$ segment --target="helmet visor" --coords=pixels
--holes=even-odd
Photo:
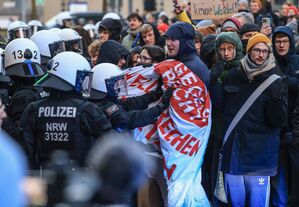
[[[75,90],[79,93],[84,97],[90,97],[90,94],[92,83],[93,72],[91,71],[87,71],[77,70],[76,81],[75,86]]]
[[[122,95],[120,96],[128,95],[127,85],[127,81],[124,75],[120,75],[118,76],[114,76],[110,78],[105,80],[107,90],[107,94],[110,96],[112,96],[116,97]]]
[[[31,35],[32,35],[39,31],[43,29],[42,27],[35,25],[34,26],[30,26],[31,30]]]
[[[79,54],[83,54],[83,48],[82,39],[80,38],[81,39],[69,40],[64,42],[65,44],[65,50],[67,51],[71,51],[75,52]]]
[[[63,40],[59,41],[56,41],[50,44],[49,43],[49,48],[51,56],[52,59],[55,55],[56,55],[60,53],[65,51],[65,47],[64,42]]]
[[[13,40],[19,38],[30,38],[31,32],[30,28],[16,28],[16,29],[9,31],[10,39],[11,40]]]

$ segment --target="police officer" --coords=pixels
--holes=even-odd
[[[142,127],[153,123],[157,118],[169,105],[169,100],[172,94],[172,90],[170,89],[163,95],[159,104],[153,107],[148,108],[148,104],[155,101],[159,100],[160,96],[163,94],[162,90],[159,90],[151,92],[142,96],[129,98],[125,101],[121,101],[117,99],[117,90],[125,86],[123,72],[119,67],[113,64],[109,63],[103,63],[95,66],[92,70],[94,72],[93,77],[92,87],[90,99],[98,105],[104,111],[111,122],[113,128],[119,131],[129,129],[133,129],[138,127]]]
[[[23,136],[28,152],[30,163],[32,168],[42,165],[44,166],[49,159],[52,152],[59,149],[69,152],[71,159],[77,161],[79,165],[83,165],[87,154],[92,144],[102,131],[110,129],[111,125],[102,111],[95,105],[82,98],[82,96],[86,91],[86,86],[89,85],[88,81],[92,73],[89,65],[86,59],[82,56],[73,52],[62,52],[55,56],[49,63],[49,72],[34,85],[41,86],[48,90],[50,94],[47,98],[31,103],[25,110],[21,118],[20,126],[23,131]]]
[[[41,77],[44,73],[41,68],[40,61],[40,53],[38,48],[35,43],[30,40],[26,38],[17,38],[19,39],[12,40],[7,46],[4,51],[4,62],[5,74],[10,77],[12,82],[10,86],[8,91],[10,98],[7,108],[7,112],[8,118],[4,120],[3,127],[9,134],[22,144],[19,134],[18,128],[19,122],[21,115],[26,107],[32,102],[37,100],[41,98],[43,91],[41,88],[35,88],[31,85],[33,85],[37,78]]]
[[[15,39],[20,38],[30,38],[31,34],[31,30],[29,26],[24,22],[20,21],[13,21],[8,27],[7,32],[7,36],[8,42],[9,42]]]
[[[39,31],[44,29],[43,25],[42,24],[39,20],[32,20],[28,22],[28,25],[31,29],[31,35],[32,35]]]

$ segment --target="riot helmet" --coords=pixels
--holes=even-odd
[[[7,32],[8,42],[9,42],[15,39],[20,38],[30,38],[31,34],[31,31],[29,26],[24,22],[20,21],[16,21],[12,23],[8,26]]]
[[[39,49],[36,44],[32,41],[26,38],[19,38],[10,42],[7,46],[4,51],[4,66],[6,75],[26,78],[35,77],[39,77],[45,74],[44,73],[41,68],[41,58]]]
[[[65,51],[64,42],[62,38],[56,33],[52,31],[48,30],[43,30],[36,32],[31,38],[31,39],[38,47],[40,51],[41,57],[41,63],[44,64],[46,63],[52,58],[59,53]]]
[[[58,54],[49,61],[48,66],[48,73],[39,80],[34,86],[41,86],[45,88],[55,89],[62,91],[70,91],[74,90],[84,95],[84,92],[89,92],[91,86],[92,78],[92,73],[91,68],[87,60],[82,56],[74,52],[67,51]]]
[[[92,68],[93,73],[93,79],[91,88],[91,94],[90,99],[95,99],[93,100],[101,99],[105,98],[108,95],[113,96],[117,96],[118,92],[126,85],[125,82],[125,78],[123,74],[123,71],[116,65],[109,63],[102,63],[97,65]]]
[[[28,22],[28,25],[31,29],[31,35],[32,35],[39,31],[43,29],[43,27],[42,23],[38,20],[32,20]]]
[[[78,32],[72,29],[64,28],[66,29],[63,29],[59,32],[59,36],[64,40],[65,48],[66,51],[71,51],[75,52],[79,54],[83,54],[83,49],[82,38],[78,33]]]

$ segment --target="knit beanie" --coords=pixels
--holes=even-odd
[[[298,16],[298,10],[294,5],[290,5],[287,10],[287,15],[289,11],[289,10],[293,10],[296,16],[297,14]]]
[[[258,32],[259,30],[259,28],[257,24],[251,23],[247,23],[245,24],[240,28],[239,32],[240,36],[241,36],[246,33],[249,32],[255,32],[253,31]]]
[[[247,45],[246,52],[247,52],[255,45],[259,43],[264,43],[268,45],[272,44],[271,43],[271,40],[266,36],[262,34],[257,32],[255,35],[250,38]]]
[[[160,23],[157,27],[158,30],[163,32],[164,34],[168,29],[169,27],[170,26],[165,23]]]
[[[225,28],[231,27],[229,28],[233,28],[237,31],[239,31],[239,30],[241,26],[241,25],[238,19],[232,17],[227,19],[223,22],[221,29],[222,32]]]

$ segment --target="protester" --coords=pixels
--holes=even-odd
[[[97,59],[96,64],[105,63],[111,63],[116,65],[121,68],[124,67],[125,69],[126,65],[125,66],[127,57],[129,54],[129,52],[124,46],[117,42],[112,40],[109,40],[105,42],[99,48],[98,55]]]
[[[138,61],[142,47],[141,46],[137,46],[133,48],[132,48],[129,53],[130,53],[128,57],[128,61],[127,59],[128,65],[127,63],[128,67],[133,67],[137,65],[138,63]]]
[[[133,45],[135,39],[139,37],[136,36],[139,34],[140,28],[143,23],[143,19],[136,13],[132,13],[127,17],[128,23],[129,21],[129,27],[127,31],[128,33],[124,38],[123,36],[122,44],[128,49],[132,49],[130,48],[137,46],[135,45]],[[136,44],[136,42],[134,43]]]
[[[138,63],[141,64],[149,64],[158,63],[164,61],[166,56],[165,51],[161,48],[155,45],[148,46],[144,45],[146,46],[143,46],[139,56]]]
[[[254,33],[259,32],[259,28],[258,25],[257,25],[253,23],[247,23],[249,24],[245,24],[240,28],[239,32],[240,38],[242,42],[243,51],[243,55],[247,54],[246,53],[246,49],[248,41],[254,34]]]
[[[99,37],[99,39],[103,41],[112,40],[119,42],[121,39],[120,32],[121,34],[122,26],[120,20],[118,20],[110,18],[106,18],[99,23],[98,31]]]
[[[223,149],[222,169],[224,173],[225,189],[228,200],[234,206],[268,206],[270,185],[270,176],[274,176],[277,172],[279,145],[279,133],[280,129],[287,117],[286,111],[285,86],[285,79],[280,78],[267,87],[235,125],[224,144]],[[271,52],[271,40],[264,35],[258,33],[250,38],[246,48],[247,54],[241,61],[240,67],[229,71],[226,80],[223,84],[224,94],[222,107],[224,119],[224,132],[227,131],[231,122],[250,95],[270,76],[278,73],[274,57]]]
[[[194,39],[195,33],[193,26],[188,23],[182,22],[178,22],[171,25],[168,30],[165,34],[166,40],[166,45],[168,50],[167,54],[169,58],[173,58],[182,62],[189,68],[208,86],[209,84],[209,78],[208,69],[206,65],[202,62],[198,56],[196,51]]]
[[[156,45],[162,47],[160,48],[164,48],[165,42],[164,38],[160,36],[160,34],[156,26],[150,23],[146,22],[141,26],[140,33],[140,46],[147,45]]]
[[[280,26],[274,29],[272,38],[273,48],[273,52],[278,65],[282,73],[288,78],[288,82],[287,86],[288,90],[288,110],[287,108],[288,116],[287,123],[281,128],[280,159],[278,175],[272,180],[272,191],[271,193],[272,197],[271,201],[274,206],[288,205],[288,194],[289,194],[291,199],[289,200],[290,206],[296,206],[299,202],[295,195],[299,192],[297,185],[293,185],[290,183],[296,183],[298,177],[294,174],[298,168],[298,162],[294,159],[298,154],[298,150],[296,150],[296,143],[293,136],[294,127],[297,127],[297,121],[291,122],[297,119],[297,101],[296,103],[299,80],[297,73],[299,70],[299,56],[295,54],[295,44],[292,32],[288,27]],[[289,193],[285,192],[289,182],[291,186]]]
[[[94,67],[96,64],[98,55],[98,51],[101,49],[99,49],[104,42],[105,41],[98,40],[94,40],[88,47],[88,53],[90,57],[91,61],[91,62],[93,65]]]

